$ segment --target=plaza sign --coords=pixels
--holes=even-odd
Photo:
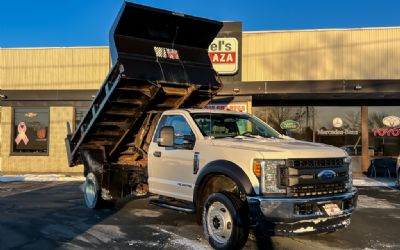
[[[208,53],[214,68],[218,73],[222,75],[226,75],[235,74],[238,70],[238,40],[235,38],[215,38],[209,47]]]

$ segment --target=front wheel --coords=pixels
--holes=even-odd
[[[85,204],[88,208],[93,209],[108,207],[112,206],[113,202],[104,200],[101,195],[101,192],[100,185],[95,175],[91,172],[87,174],[83,189],[84,193],[84,198]]]
[[[228,193],[212,193],[207,199],[204,205],[202,220],[205,235],[212,247],[216,249],[241,249],[247,241],[249,232],[249,225],[246,205],[239,198],[232,194]]]

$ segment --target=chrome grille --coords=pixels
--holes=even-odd
[[[343,166],[344,164],[344,159],[342,158],[329,158],[327,159],[294,159],[288,160],[288,165],[289,167],[300,168],[325,168]]]
[[[320,195],[337,194],[346,192],[345,183],[334,183],[332,184],[320,184],[308,185],[300,186],[288,187],[288,193],[292,195],[290,196],[296,197],[315,196]]]
[[[287,167],[281,168],[279,172],[280,176],[280,185],[282,188],[287,187],[287,195],[291,197],[305,197],[325,195],[338,194],[346,192],[346,183],[348,179],[348,165],[345,163],[343,158],[330,158],[326,159],[291,159],[287,161]],[[325,169],[330,169],[336,172],[335,180],[324,182],[318,179],[318,173]]]

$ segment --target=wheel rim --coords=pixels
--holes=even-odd
[[[96,197],[96,189],[95,185],[93,181],[89,179],[87,179],[85,183],[85,201],[88,207],[93,207],[95,203]]]
[[[207,218],[207,226],[209,234],[214,240],[221,244],[225,244],[229,239],[232,233],[233,224],[231,215],[225,205],[220,202],[213,202],[208,209]]]

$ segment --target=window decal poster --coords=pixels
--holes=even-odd
[[[18,145],[23,141],[25,145],[27,145],[29,141],[29,139],[26,134],[27,127],[26,126],[25,122],[20,122],[17,127],[18,133],[17,137],[15,139],[16,144]]]

